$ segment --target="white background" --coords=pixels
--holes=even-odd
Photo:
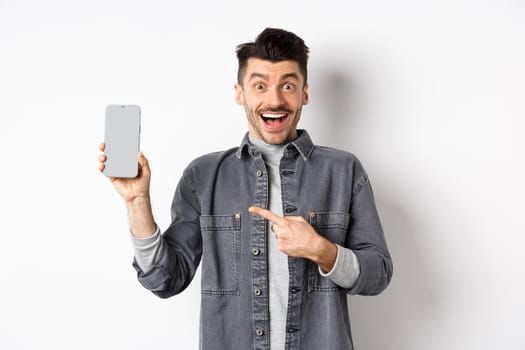
[[[361,159],[371,178],[396,271],[390,287],[379,297],[350,297],[352,329],[357,350],[525,349],[523,330],[525,322],[524,225],[525,37],[525,3],[520,0],[466,1],[211,1],[0,1],[0,203],[1,207],[0,280],[0,349],[194,349],[198,348],[199,279],[179,296],[163,301],[143,289],[135,278],[125,207],[106,178],[98,172],[98,144],[102,141],[105,104],[132,103],[142,106],[142,148],[153,168],[152,191],[156,220],[164,229],[169,223],[169,208],[173,191],[184,167],[197,155],[238,145],[247,127],[242,107],[235,105],[233,88],[237,65],[234,53],[236,44],[252,40],[266,26],[282,27],[300,34],[311,48],[309,71],[311,103],[304,108],[301,127],[308,129],[316,143],[350,150]]]

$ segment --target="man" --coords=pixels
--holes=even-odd
[[[244,107],[248,121],[248,131],[239,147],[203,156],[193,161],[185,170],[175,192],[172,207],[172,224],[162,235],[152,216],[149,193],[150,167],[143,154],[139,152],[140,175],[134,179],[110,179],[127,204],[135,251],[135,265],[140,283],[164,299],[183,291],[191,281],[202,257],[200,340],[202,348],[207,350],[282,349],[353,349],[346,294],[376,295],[386,288],[392,275],[392,266],[368,178],[359,161],[350,153],[313,145],[307,132],[297,128],[303,105],[308,104],[307,64],[308,50],[303,40],[292,33],[277,29],[265,29],[254,42],[238,45],[237,52],[239,63],[238,82],[235,86],[236,102]],[[107,157],[100,155],[101,171]]]

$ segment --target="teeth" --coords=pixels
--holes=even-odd
[[[282,118],[287,115],[285,114],[262,114],[262,117],[267,118],[275,119]]]

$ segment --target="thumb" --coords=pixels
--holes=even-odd
[[[150,170],[149,163],[147,159],[142,152],[141,150],[138,154],[138,161],[141,171],[149,175],[150,174]]]

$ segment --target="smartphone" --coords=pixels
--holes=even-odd
[[[139,106],[135,105],[121,105],[113,104],[107,106],[105,112],[105,154],[107,158],[105,163],[104,174],[109,177],[128,178],[135,178],[138,174],[138,163],[137,156],[140,148],[140,123],[141,111]]]

